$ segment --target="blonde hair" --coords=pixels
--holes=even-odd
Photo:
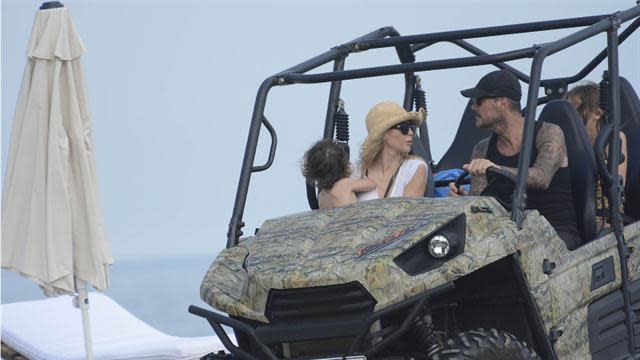
[[[384,146],[384,136],[372,141],[365,141],[362,145],[360,150],[361,168],[361,173],[363,177],[364,177],[368,169],[373,163],[380,154]]]
[[[385,134],[394,126],[403,122],[410,121],[414,123],[418,128],[426,118],[426,112],[422,107],[416,112],[409,112],[397,103],[392,101],[383,101],[373,106],[368,112],[365,120],[368,133],[367,137],[361,146],[360,157],[360,163],[362,176],[364,177],[367,171],[378,158],[384,147]],[[402,154],[404,159],[408,158],[408,154]]]
[[[360,159],[361,174],[363,178],[368,170],[373,164],[381,154],[384,147],[384,143],[385,139],[384,135],[377,138],[369,141],[365,140],[362,145],[360,151]],[[403,160],[410,158],[415,158],[422,159],[418,156],[410,155],[406,153],[402,153]]]

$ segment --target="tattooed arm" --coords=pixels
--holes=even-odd
[[[470,191],[470,195],[478,196],[484,189],[487,185],[487,181],[486,176],[472,176],[471,180]],[[486,157],[490,137],[487,137],[476,144],[472,153],[470,160],[479,159],[485,159]]]
[[[557,125],[549,123],[543,123],[538,133],[535,143],[538,153],[535,163],[528,169],[527,188],[546,190],[550,183],[558,168],[568,166],[568,159],[563,132]],[[503,166],[499,167],[517,176],[517,169]]]

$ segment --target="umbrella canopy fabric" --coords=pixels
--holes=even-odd
[[[28,46],[28,58],[15,115],[3,192],[1,267],[16,271],[33,280],[49,295],[75,292],[75,280],[87,282],[103,292],[108,286],[108,266],[113,260],[105,238],[99,199],[89,111],[85,91],[83,69],[79,58],[86,50],[65,7],[38,11]]]

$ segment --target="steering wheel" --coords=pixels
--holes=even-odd
[[[517,177],[511,173],[501,168],[495,166],[491,166],[487,168],[486,172],[491,172],[495,175],[501,176],[509,180],[515,184],[517,180]]]
[[[466,179],[469,175],[469,173],[465,170],[464,169],[456,179],[455,178],[454,185],[456,189],[460,189],[460,186],[464,185],[469,183],[470,182]]]
[[[510,211],[512,203],[512,198],[505,199],[504,197],[499,194],[495,188],[496,181],[491,181],[483,190],[480,195],[483,196],[490,196],[496,198],[501,205],[506,209]],[[495,166],[491,166],[486,169],[486,173],[493,173],[493,174],[511,181],[515,184],[517,177],[509,172]],[[465,182],[465,178],[470,174],[466,171],[463,171],[457,178],[454,183],[454,185],[458,190]]]

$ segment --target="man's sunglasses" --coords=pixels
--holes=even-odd
[[[475,107],[480,107],[484,101],[484,100],[489,99],[496,99],[499,97],[490,96],[486,96],[488,97],[484,97],[474,98],[472,99],[473,105],[477,106]]]
[[[415,135],[416,129],[416,124],[413,122],[409,121],[405,121],[405,122],[400,123],[390,128],[395,129],[396,129],[400,130],[403,135],[407,135],[410,129]]]

